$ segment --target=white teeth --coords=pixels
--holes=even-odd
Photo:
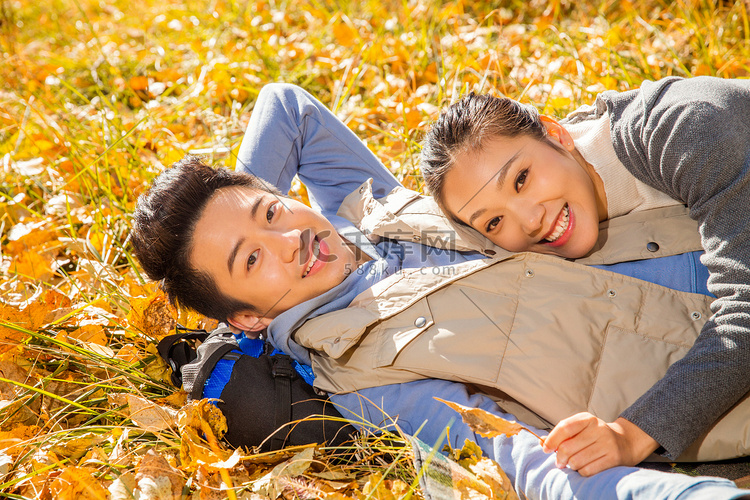
[[[320,246],[318,240],[313,241],[313,254],[307,267],[304,273],[303,272],[303,277],[307,276],[313,266],[317,260],[318,259]]]
[[[558,220],[555,229],[545,240],[550,243],[554,242],[567,230],[569,223],[569,208],[567,204],[563,207],[563,215]]]

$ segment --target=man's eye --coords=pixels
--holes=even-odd
[[[256,263],[259,250],[257,250],[251,254],[248,258],[247,263],[247,269],[248,269]]]
[[[489,221],[486,227],[486,232],[491,232],[498,225],[502,218],[500,217],[495,217]]]
[[[524,185],[527,178],[528,173],[528,169],[523,169],[525,170],[520,171],[516,179],[515,187],[517,192],[520,191],[521,187]]]
[[[271,205],[270,205],[267,211],[266,216],[268,222],[270,223],[272,220],[277,210],[277,204],[275,203]]]

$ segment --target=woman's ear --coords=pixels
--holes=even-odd
[[[562,125],[552,118],[547,116],[541,115],[540,119],[547,132],[549,138],[554,141],[560,144],[562,147],[571,152],[576,148],[573,140],[569,133]]]
[[[259,332],[267,328],[271,321],[271,318],[260,317],[249,311],[241,311],[227,318],[227,322],[232,326],[240,330],[247,332]]]

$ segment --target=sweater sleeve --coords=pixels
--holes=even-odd
[[[260,92],[238,154],[236,168],[255,175],[269,182],[283,192],[288,192],[295,174],[306,184],[310,198],[311,204],[326,216],[335,215],[344,198],[369,178],[373,178],[373,195],[379,199],[401,184],[350,129],[318,100],[301,88],[290,84],[275,83],[264,86]]]
[[[750,389],[750,81],[730,80],[701,77],[690,79],[672,78],[644,84],[641,89],[620,94],[606,93],[602,96],[611,114],[612,141],[619,159],[635,177],[685,204],[697,221],[705,254],[701,259],[709,271],[708,289],[717,297],[712,306],[713,315],[706,322],[697,340],[686,356],[672,365],[665,376],[623,413],[623,417],[639,426],[665,448],[668,457],[675,459]]]

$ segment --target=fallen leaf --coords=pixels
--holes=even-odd
[[[498,436],[503,434],[509,437],[514,436],[522,430],[526,430],[534,435],[542,441],[544,441],[532,431],[516,422],[512,422],[497,416],[480,408],[469,407],[435,397],[435,399],[446,404],[460,414],[464,422],[474,431],[484,437],[490,438]]]
[[[487,458],[483,458],[478,462],[468,468],[482,481],[489,486],[492,492],[491,498],[502,500],[519,500],[518,496],[514,490],[511,482],[506,473],[500,467],[497,463]]]
[[[127,399],[130,415],[130,419],[138,426],[150,432],[158,432],[173,427],[177,421],[177,411],[171,408],[161,406],[143,398],[128,393]]]
[[[60,442],[58,442],[49,448],[51,452],[55,453],[57,455],[68,458],[77,458],[81,457],[91,448],[103,442],[106,438],[101,435],[89,432],[80,435],[73,439]]]
[[[143,458],[137,468],[137,472],[135,477],[136,487],[140,494],[139,498],[142,500],[179,500],[182,496],[182,491],[186,481],[180,472],[169,464],[165,458],[154,450],[149,450]]]
[[[253,485],[253,492],[272,498],[277,498],[283,489],[289,485],[279,478],[285,478],[294,477],[302,474],[309,468],[313,461],[315,448],[309,447],[298,453],[288,460],[274,467],[271,471],[261,478],[255,481]]]
[[[199,401],[193,401],[189,403],[179,411],[177,421],[181,437],[180,457],[181,469],[193,473],[201,466],[225,462],[230,459],[232,453],[217,442],[227,431],[226,419],[219,409],[208,400],[204,399]]]
[[[130,299],[131,310],[127,318],[130,325],[157,339],[159,339],[171,333],[175,325],[176,312],[169,302],[165,294],[159,289],[146,297],[135,297]]]
[[[112,482],[108,489],[110,496],[110,500],[136,500],[135,491],[136,483],[134,474],[131,472],[127,472],[122,474]]]
[[[55,500],[107,500],[108,491],[100,484],[99,479],[94,476],[97,470],[90,467],[67,467],[55,478],[50,486],[50,490]]]

